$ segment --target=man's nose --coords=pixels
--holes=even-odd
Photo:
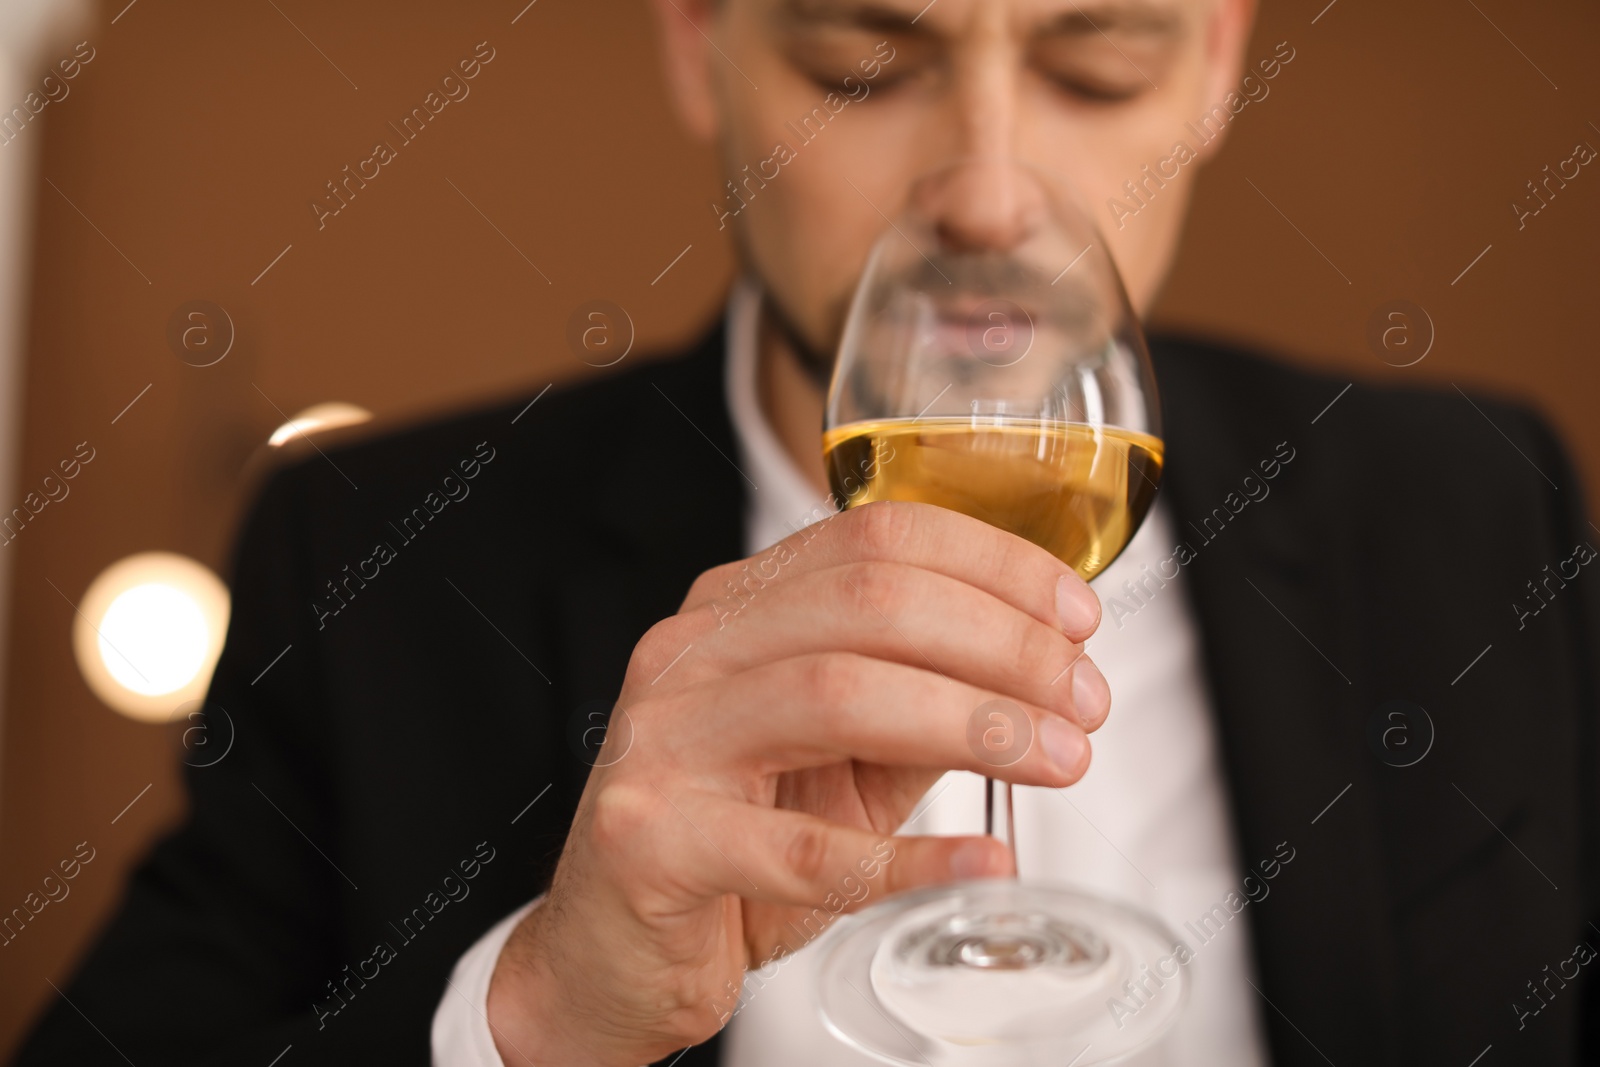
[[[925,194],[931,219],[945,248],[959,252],[1008,252],[1025,242],[1044,221],[1048,205],[1039,174],[1017,161],[1021,143],[1019,85],[1015,61],[999,42],[971,49],[957,65],[949,89],[951,152],[945,168],[930,176]]]
[[[1028,240],[1046,223],[1048,204],[1037,174],[1008,156],[968,156],[925,178],[925,189],[920,196],[944,250],[958,253],[1011,252]]]

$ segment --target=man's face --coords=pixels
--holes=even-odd
[[[1180,165],[1171,159],[1180,139],[1204,156],[1214,149],[1188,128],[1235,90],[1254,0],[763,0],[658,0],[669,70],[681,112],[693,131],[716,140],[729,183],[710,210],[716,223],[733,229],[743,260],[813,349],[831,351],[867,254],[919,176],[954,160],[972,156],[1016,158],[1063,176],[1076,190],[1111,248],[1136,308],[1146,311],[1172,259],[1199,158]],[[1113,212],[1106,201],[1114,196],[1138,212]],[[1147,181],[1145,166],[1177,176]],[[1138,201],[1123,188],[1129,180],[1141,187]]]

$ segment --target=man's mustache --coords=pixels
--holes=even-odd
[[[943,313],[951,317],[964,316],[985,299],[1013,301],[1038,321],[1052,321],[1061,326],[1084,327],[1097,306],[1093,284],[1088,278],[1074,279],[1071,274],[1052,274],[1004,252],[958,253],[938,252],[919,258],[905,269],[899,285],[922,293]]]
[[[1017,299],[1019,295],[1039,295],[1049,289],[1051,279],[1033,266],[1004,253],[951,253],[937,252],[916,260],[907,270],[904,281],[908,286],[936,293],[941,289],[984,297]]]

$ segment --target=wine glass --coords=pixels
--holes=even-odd
[[[1015,159],[973,158],[950,163],[919,179],[871,253],[846,320],[827,400],[823,444],[830,483],[843,508],[878,500],[920,501],[954,509],[1019,535],[1047,549],[1088,581],[1125,548],[1153,503],[1163,464],[1155,384],[1146,345],[1106,245],[1065,179]],[[988,878],[910,892],[840,919],[818,944],[820,1007],[832,1033],[881,1061],[903,1064],[1101,1064],[1125,1057],[1156,1040],[1175,1021],[1186,996],[1188,950],[1160,920],[1131,906],[1060,886]],[[980,758],[997,768],[1022,758],[1015,729],[1029,723],[1016,706],[994,701],[975,711],[969,738]],[[985,828],[1012,846],[1010,786],[988,779]]]

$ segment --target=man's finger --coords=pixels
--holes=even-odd
[[[850,653],[833,653],[788,658],[708,683],[693,684],[670,694],[659,706],[637,705],[632,709],[639,753],[672,766],[722,767],[737,777],[770,775],[852,760],[895,766],[964,769],[1018,783],[1059,787],[1074,783],[1089,766],[1090,744],[1084,729],[1061,714],[927,670]]]
[[[890,560],[926,568],[984,589],[1047,624],[1061,628],[1074,641],[1085,641],[1099,623],[1100,600],[1066,564],[1036,545],[982,521],[935,505],[885,501],[871,503],[823,520],[787,538],[761,554],[708,570],[695,581],[680,610],[708,609],[724,625],[756,601],[771,584],[820,569],[857,561]]]
[[[763,807],[710,794],[689,792],[669,799],[654,845],[667,869],[676,869],[698,896],[734,894],[751,901],[804,909],[819,908],[833,916],[905,890],[952,881],[1011,873],[1010,856],[1002,844],[990,837],[916,836],[894,837],[831,822],[803,812]]]
[[[737,626],[709,628],[695,638],[697,659],[684,669],[682,680],[735,674],[778,659],[841,650],[930,670],[993,692],[1009,694],[1067,716],[1090,730],[1102,722],[1109,707],[1109,690],[1092,676],[1094,666],[1082,667],[1083,677],[1070,670],[1084,651],[1056,626],[1046,624],[980,588],[936,572],[897,562],[851,563],[796,576],[774,585]]]

